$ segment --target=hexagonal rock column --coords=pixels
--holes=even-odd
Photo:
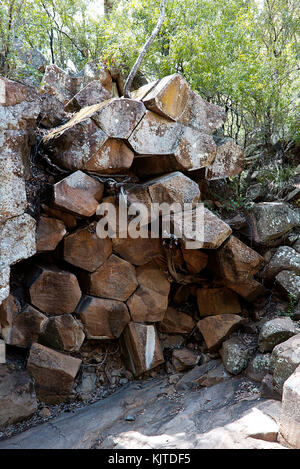
[[[164,254],[161,241],[160,239],[150,238],[137,238],[135,239],[127,237],[129,238],[116,238],[112,239],[113,251],[125,260],[136,266],[142,265],[146,264],[155,258],[163,256]]]
[[[31,303],[39,309],[50,315],[58,315],[72,313],[75,309],[81,297],[81,291],[76,276],[70,272],[64,271],[52,266],[39,266],[34,273],[29,290],[30,293]]]
[[[241,283],[245,282],[256,273],[264,266],[265,262],[262,256],[235,237],[231,236],[224,246],[210,256],[209,264],[212,270],[218,274],[221,278],[234,283]]]
[[[129,367],[132,372],[136,377],[164,362],[163,355],[160,346],[155,326],[130,322],[125,328],[121,338],[122,350]]]
[[[232,232],[230,226],[223,221],[204,206],[203,215],[204,218],[203,223],[200,219],[200,225],[201,231],[199,234],[196,230],[197,227],[196,222],[196,210],[189,210],[184,212],[185,225],[183,222],[183,218],[180,213],[171,215],[171,227],[174,233],[178,233],[184,248],[185,248],[189,245],[189,249],[195,250],[200,249],[216,249],[229,237]]]
[[[40,334],[47,320],[46,316],[36,309],[29,305],[20,311],[9,311],[13,314],[11,318],[7,317],[7,325],[2,328],[2,335],[6,343],[7,344],[22,347],[30,347],[32,343],[37,342]]]
[[[46,66],[45,72],[42,81],[40,85],[42,92],[47,93],[53,95],[60,101],[65,104],[72,98],[77,91],[78,83],[78,78],[72,77],[62,69],[53,64]]]
[[[185,79],[179,74],[175,74],[164,77],[144,96],[142,100],[146,107],[150,110],[164,117],[175,120],[182,114],[186,106],[188,96],[189,86]]]
[[[232,314],[222,314],[218,315],[207,317],[201,320],[197,324],[198,328],[203,336],[205,342],[207,347],[210,351],[214,351],[218,349],[221,345],[224,340],[226,340],[230,333],[237,329],[242,324],[243,320],[240,316]]]
[[[144,115],[146,111],[145,106],[140,102],[131,99],[123,98],[115,98],[99,105],[96,111],[92,116],[93,119],[96,123],[109,137],[121,139],[128,139],[132,132]]]
[[[187,334],[191,333],[195,325],[195,323],[192,317],[172,307],[168,307],[166,312],[162,320],[159,325],[159,331],[169,334]]]
[[[47,321],[39,338],[39,342],[47,346],[60,350],[70,352],[79,351],[80,348],[84,340],[85,336],[80,323],[74,319],[72,315],[68,314],[65,315],[50,317]]]
[[[134,267],[126,261],[113,254],[94,272],[87,275],[88,287],[88,293],[98,297],[122,301],[126,301],[129,297],[136,289],[138,285]]]
[[[280,420],[280,433],[279,442],[281,437],[291,446],[296,449],[300,449],[300,366],[298,366],[294,372],[285,382],[283,388],[282,404]]]
[[[67,236],[64,240],[64,259],[71,264],[81,268],[90,272],[94,271],[102,265],[110,255],[112,251],[112,241],[108,238],[102,239],[97,236],[96,229],[96,223],[94,222],[86,227],[78,230],[75,232]]]
[[[41,216],[38,222],[36,232],[36,246],[37,252],[45,252],[54,250],[67,232],[64,223],[60,220],[43,216]]]
[[[73,382],[79,370],[81,364],[81,360],[61,353],[39,344],[36,343],[32,345],[27,363],[27,370],[33,375],[35,382],[35,386],[37,397],[42,401],[49,404],[55,404],[64,401],[69,395],[72,389]]]
[[[54,202],[57,207],[80,216],[87,217],[94,215],[97,209],[99,201],[100,201],[103,195],[104,185],[93,178],[80,171],[79,170],[54,185]]]
[[[170,289],[170,284],[165,274],[154,264],[150,263],[136,268],[136,273],[139,286],[127,302],[131,317],[134,322],[156,322],[162,320],[167,309],[168,303],[168,297]]]
[[[90,296],[85,296],[79,306],[76,312],[77,316],[83,324],[86,335],[88,339],[114,339],[119,337],[127,323],[131,320],[126,305],[120,301],[98,298]]]

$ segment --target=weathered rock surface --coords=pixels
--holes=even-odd
[[[271,357],[271,366],[273,370],[273,378],[274,388],[277,392],[282,393],[284,383],[288,378],[300,364],[300,334],[297,334],[286,341],[278,345],[273,349]]]
[[[140,102],[131,99],[123,98],[115,98],[104,102],[99,105],[96,111],[92,116],[94,121],[109,137],[123,139],[128,139],[132,132],[144,115],[146,111],[145,106]]]
[[[99,201],[100,201],[103,195],[104,185],[93,178],[80,171],[76,171],[76,172],[67,177],[54,185],[54,203],[59,208],[80,216],[87,217],[94,215],[97,209]]]
[[[285,382],[283,386],[282,405],[280,421],[280,435],[287,444],[296,449],[300,449],[300,366],[298,366],[294,372]]]
[[[275,346],[287,340],[291,337],[295,335],[300,332],[299,326],[293,321],[287,317],[285,318],[276,318],[271,320],[264,323],[260,331],[258,339],[258,343],[260,352],[271,352]]]
[[[81,326],[73,317],[72,315],[68,314],[67,315],[63,315],[49,318],[44,326],[43,331],[39,339],[40,343],[58,350],[66,351],[70,352],[79,351],[80,348],[84,340],[85,336]]]
[[[198,250],[185,249],[182,245],[182,252],[183,256],[187,269],[190,273],[196,274],[200,272],[207,266],[208,260],[208,256],[205,252]]]
[[[64,240],[64,252],[63,256],[66,261],[73,265],[81,268],[90,272],[94,271],[104,263],[110,255],[112,251],[112,241],[108,238],[102,239],[97,236],[96,229],[96,223],[92,223],[86,227],[82,228],[67,236]]]
[[[84,75],[83,79],[84,85],[96,80],[100,82],[103,87],[111,93],[112,87],[112,78],[110,73],[105,65],[97,60],[86,63],[84,67]]]
[[[300,298],[300,275],[298,275],[294,272],[286,270],[282,270],[275,278],[276,284],[279,289],[284,295],[289,300],[291,296],[297,302]]]
[[[222,345],[220,352],[223,362],[224,366],[229,373],[236,375],[243,371],[247,366],[249,358],[249,352],[243,343],[239,338],[233,337],[225,341]]]
[[[216,151],[216,155],[214,159],[212,164],[206,168],[205,178],[209,180],[216,179],[220,179],[235,176],[240,174],[243,169],[244,163],[243,153],[241,149],[233,140],[228,138],[223,141],[217,146]]]
[[[287,233],[299,223],[297,215],[287,204],[280,202],[262,202],[255,205],[250,213],[250,217],[252,225],[252,229],[255,242],[262,245],[271,245],[279,238]]]
[[[29,289],[31,303],[39,309],[50,315],[59,315],[73,312],[81,297],[81,291],[76,276],[69,272],[61,270],[55,267],[43,267],[38,267]]]
[[[201,358],[201,354],[183,347],[182,349],[173,350],[172,357],[172,364],[175,370],[178,371],[182,371],[193,367],[197,365],[199,362]]]
[[[210,387],[191,392],[178,393],[176,399],[171,399],[167,394],[169,384],[167,380],[153,380],[134,382],[106,399],[68,414],[64,414],[14,437],[0,442],[0,448],[24,449],[43,448],[93,448],[134,449],[192,449],[227,448],[260,449],[283,448],[276,440],[281,403],[271,400],[260,399],[259,394],[251,392],[251,383],[243,378],[234,378]],[[135,421],[129,422],[125,420],[129,412],[135,417]],[[242,392],[243,399],[239,399]]]
[[[45,73],[42,80],[40,87],[41,87],[42,92],[50,94],[56,97],[60,101],[65,104],[76,94],[78,86],[78,79],[74,77],[74,78],[54,64],[46,65]]]
[[[246,373],[248,378],[255,381],[260,382],[261,382],[266,375],[270,372],[270,365],[271,355],[266,353],[267,354],[256,354],[250,361],[247,368]]]
[[[37,409],[38,406],[34,389],[34,382],[28,372],[21,370],[12,371],[5,365],[1,363],[0,368],[0,429],[30,417]]]
[[[129,263],[113,254],[94,272],[88,275],[89,284],[88,289],[89,294],[99,297],[122,301],[126,301],[129,297],[136,289],[138,285],[136,277],[135,268]]]
[[[121,334],[124,328],[130,320],[130,317],[126,305],[120,301],[97,298],[89,296],[85,296],[79,306],[76,312],[77,316],[83,324],[86,335],[88,339],[111,339],[118,338]]]
[[[61,353],[39,344],[36,343],[32,345],[27,363],[27,370],[31,373],[34,378],[37,397],[45,403],[54,404],[65,400],[68,396],[72,388],[73,382],[79,370],[81,360]]]
[[[7,344],[22,347],[30,347],[32,343],[37,342],[40,334],[47,320],[46,316],[36,309],[29,305],[20,311],[14,311],[10,320],[7,321],[7,326],[2,327],[2,336]]]
[[[201,317],[214,315],[227,314],[237,314],[241,313],[241,307],[238,296],[232,291],[226,288],[201,288],[197,290],[197,299],[198,309]]]
[[[300,274],[300,254],[298,253],[292,248],[288,246],[280,246],[275,253],[269,262],[261,273],[261,277],[268,279],[272,279],[279,273],[283,270],[287,270],[295,272],[296,274]]]
[[[134,376],[138,376],[164,362],[164,360],[155,326],[130,322],[123,331],[122,337],[122,342],[123,352],[127,361],[128,366],[134,375]]]
[[[78,111],[82,108],[92,105],[100,103],[111,98],[111,93],[103,87],[100,81],[94,80],[89,83],[76,94],[65,106],[65,110],[68,112],[74,112]]]
[[[243,320],[240,316],[232,314],[222,314],[204,318],[197,323],[197,325],[204,339],[208,349],[213,351],[217,349],[221,346],[222,342],[227,339],[228,335],[239,327],[243,321]]]
[[[162,320],[159,325],[159,329],[163,332],[170,334],[190,334],[195,326],[195,323],[191,316],[172,307],[168,307],[166,312]]]
[[[36,253],[35,232],[35,221],[29,214],[24,214],[17,217],[8,219],[4,224],[0,225],[0,265],[2,268],[16,263],[17,262],[32,256]]]
[[[234,236],[231,236],[224,246],[221,247],[210,259],[210,266],[220,277],[225,279],[225,280],[236,284],[245,282],[262,268],[264,264],[264,259],[256,252]]]
[[[143,265],[164,254],[162,247],[161,240],[153,238],[132,238],[129,237],[125,238],[116,238],[112,239],[113,251],[125,260],[129,262],[134,265],[138,266]]]
[[[64,223],[60,220],[54,218],[50,218],[41,216],[38,222],[36,230],[36,246],[37,252],[42,252],[54,250],[58,244],[63,238],[67,232]]]
[[[168,304],[168,297],[170,289],[170,284],[165,274],[161,271],[159,267],[152,263],[150,263],[136,268],[136,275],[139,286],[127,302],[132,320],[136,322],[155,322],[163,320]]]
[[[268,296],[269,291],[265,287],[253,278],[249,278],[246,282],[238,283],[232,282],[225,280],[224,282],[227,287],[234,291],[240,296],[246,300],[247,302],[252,303],[259,298]]]

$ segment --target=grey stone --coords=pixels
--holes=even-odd
[[[258,339],[259,349],[261,353],[267,352],[271,352],[275,346],[300,332],[299,326],[289,318],[285,317],[286,318],[276,318],[271,320],[264,323],[260,331]]]
[[[280,423],[280,434],[285,442],[286,442],[292,447],[296,449],[300,449],[300,365],[294,372],[285,382],[283,388],[282,405]]]
[[[249,354],[247,349],[239,338],[234,337],[225,341],[222,346],[220,353],[222,357],[223,363],[227,371],[232,374],[236,375],[242,372],[247,366],[249,359]]]
[[[300,276],[293,272],[287,270],[283,270],[276,276],[275,280],[276,284],[279,289],[288,300],[291,296],[297,302],[300,298]]]
[[[300,254],[295,251],[292,247],[284,246],[280,246],[276,251],[270,261],[264,269],[261,274],[262,277],[268,279],[272,279],[279,273],[284,270],[292,271],[300,275]]]
[[[21,370],[11,371],[6,365],[2,364],[0,367],[0,429],[30,417],[37,409],[37,402],[34,387],[34,381],[26,371]]]
[[[256,354],[250,361],[247,368],[246,373],[248,378],[258,382],[262,381],[266,374],[268,374],[270,370],[270,366],[271,354]]]

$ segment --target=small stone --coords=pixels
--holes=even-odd
[[[175,370],[178,371],[182,371],[193,367],[198,364],[201,358],[201,354],[198,354],[186,348],[185,349],[173,350],[172,359],[172,364]]]
[[[135,416],[131,414],[129,414],[125,417],[125,421],[127,421],[132,422],[136,420]]]
[[[246,373],[248,378],[255,381],[260,382],[262,381],[265,376],[266,375],[270,372],[270,368],[271,354],[257,354],[256,356],[251,359],[247,368]]]
[[[47,418],[51,416],[51,410],[49,408],[45,407],[43,407],[39,413],[39,416],[43,418]]]
[[[249,358],[249,354],[247,349],[244,345],[242,341],[238,338],[232,337],[234,338],[229,339],[224,342],[220,351],[221,356],[225,367],[228,372],[234,375],[241,373],[247,366]]]

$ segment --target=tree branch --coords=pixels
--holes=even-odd
[[[125,83],[124,88],[124,98],[130,98],[131,96],[130,89],[135,76],[139,68],[141,63],[149,48],[158,34],[162,26],[165,15],[165,4],[166,0],[161,0],[160,7],[160,16],[156,25],[151,35],[145,44],[137,59],[130,72]]]

